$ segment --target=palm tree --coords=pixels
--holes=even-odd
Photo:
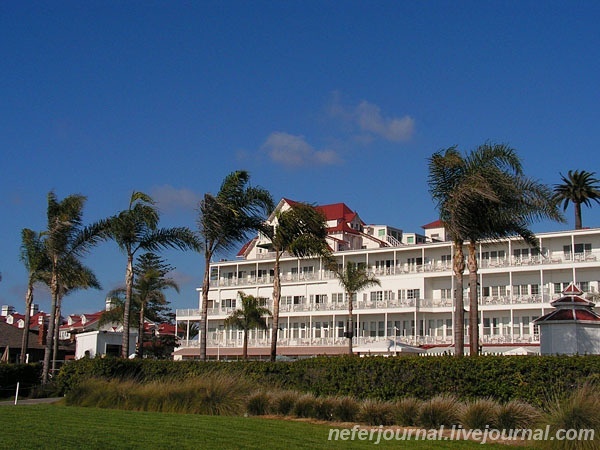
[[[244,334],[243,341],[243,359],[247,359],[248,355],[248,336],[249,330],[258,328],[266,331],[268,327],[265,316],[271,316],[271,312],[266,308],[259,305],[264,299],[257,298],[251,295],[247,295],[241,291],[238,293],[241,303],[241,308],[234,310],[231,315],[226,318],[225,323],[226,326],[232,326],[237,328],[243,330]]]
[[[551,193],[548,187],[523,175],[521,163],[515,151],[506,145],[485,143],[463,158],[454,146],[443,153],[435,153],[431,160],[431,164],[439,164],[430,173],[430,186],[435,193],[444,192],[442,203],[438,203],[444,223],[448,223],[450,232],[456,246],[462,246],[467,239],[469,243],[468,267],[469,271],[469,322],[471,355],[477,354],[479,346],[477,273],[478,275],[477,252],[477,243],[483,239],[498,239],[513,235],[520,235],[530,246],[540,249],[537,240],[528,227],[531,222],[542,219],[563,220],[551,198]],[[455,268],[456,284],[456,295],[462,303],[462,274],[464,270],[464,256],[455,252],[455,258],[462,258],[462,273]],[[446,187],[441,187],[438,183],[443,183]],[[443,163],[447,164],[445,173]]]
[[[90,268],[85,266],[76,258],[70,255],[63,262],[59,279],[59,292],[57,300],[57,313],[55,319],[54,334],[52,354],[52,371],[56,371],[56,364],[59,342],[59,330],[61,319],[62,301],[66,296],[75,292],[81,289],[95,289],[100,290],[101,286],[95,275]]]
[[[44,249],[50,265],[48,279],[51,295],[50,317],[48,329],[48,337],[45,350],[42,375],[42,382],[47,384],[50,365],[50,360],[55,342],[54,336],[58,318],[60,318],[60,302],[66,291],[76,284],[77,272],[84,267],[79,260],[91,247],[105,237],[106,229],[106,223],[101,221],[85,227],[82,222],[83,208],[86,198],[81,195],[71,195],[59,201],[54,193],[50,192],[48,196],[47,219],[47,230],[42,233]]]
[[[280,260],[285,251],[298,258],[313,256],[320,256],[328,259],[331,252],[326,242],[327,232],[326,220],[322,213],[309,204],[295,202],[287,209],[280,208],[274,215],[272,225],[263,230],[264,235],[270,240],[269,249],[275,253],[274,274],[273,305],[273,313],[270,360],[275,362],[279,327],[279,311],[281,295]]]
[[[198,225],[202,241],[204,253],[204,273],[202,287],[202,307],[200,329],[200,359],[206,360],[207,325],[208,311],[208,295],[210,287],[210,263],[214,255],[231,250],[239,243],[246,239],[249,232],[260,230],[263,225],[265,216],[273,210],[273,202],[269,192],[259,187],[248,186],[250,175],[245,171],[236,171],[229,174],[224,180],[217,195],[206,193],[199,206],[199,214]]]
[[[49,261],[45,252],[42,239],[40,234],[30,229],[24,228],[21,233],[21,251],[20,258],[28,272],[28,280],[25,301],[25,326],[23,332],[20,360],[21,365],[25,363],[27,351],[29,344],[29,327],[31,308],[33,301],[34,285],[45,280],[50,266]]]
[[[162,249],[170,248],[199,251],[200,245],[198,238],[191,230],[186,227],[159,228],[159,212],[150,196],[141,192],[133,192],[131,196],[128,209],[122,211],[109,219],[109,235],[126,255],[127,259],[125,279],[125,303],[123,313],[123,333],[121,355],[124,359],[128,357],[129,345],[130,314],[134,279],[133,263],[135,255],[139,250],[152,252]]]
[[[344,290],[348,301],[348,324],[347,333],[349,349],[349,355],[353,355],[353,335],[354,331],[353,314],[353,297],[362,290],[376,285],[380,286],[380,280],[375,277],[372,273],[367,272],[366,268],[359,264],[348,262],[345,268],[340,267],[336,264],[332,268],[340,284]]]
[[[582,219],[581,204],[591,207],[591,199],[600,204],[600,180],[594,178],[595,172],[580,171],[576,170],[575,171],[569,170],[567,177],[561,174],[562,183],[554,185],[554,194],[553,199],[559,203],[563,203],[563,209],[566,210],[570,202],[574,204],[575,220],[575,229],[582,229]]]
[[[144,329],[144,320],[147,316],[151,320],[158,321],[163,319],[162,313],[168,303],[164,291],[170,287],[179,293],[179,285],[171,278],[166,277],[167,273],[175,269],[158,256],[152,253],[145,253],[140,256],[134,270],[136,277],[134,285],[134,289],[135,293],[134,298],[139,310],[139,318],[138,329],[139,337],[138,356],[143,359],[144,345],[143,333]]]

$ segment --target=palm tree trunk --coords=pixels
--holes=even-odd
[[[582,229],[582,218],[581,205],[582,204],[574,202],[575,220],[575,229],[577,230]]]
[[[244,360],[248,359],[248,331],[250,331],[246,328],[244,329],[243,346],[243,358]]]
[[[212,255],[208,249],[209,245],[207,244],[205,254],[205,267],[202,288],[202,306],[200,326],[200,360],[205,361],[207,358],[207,336],[208,328],[207,324],[208,316],[208,295],[210,287],[210,260]]]
[[[348,325],[348,353],[351,357],[353,354],[353,337],[354,333],[353,312],[353,304],[352,293],[347,293],[348,299],[348,310],[349,314]]]
[[[144,304],[143,301],[140,307],[139,319],[138,334],[138,352],[137,350],[138,357],[143,358],[144,349],[143,345],[144,343],[143,335],[144,329],[144,319],[145,311]]]
[[[126,296],[124,308],[123,323],[123,330],[122,341],[121,358],[127,359],[129,355],[129,347],[130,335],[129,337],[131,300],[133,289],[133,280],[134,276],[133,271],[133,254],[128,251],[128,259],[126,271]]]
[[[455,300],[454,334],[455,354],[457,356],[464,356],[464,310],[463,287],[463,277],[465,266],[463,248],[463,242],[459,240],[454,242],[455,247],[454,262],[455,290],[454,296]]]
[[[60,325],[61,311],[62,295],[57,298],[54,330],[54,334],[52,350],[52,374],[56,373],[56,363],[58,355],[59,337],[59,329]]]
[[[20,364],[25,364],[27,351],[29,344],[29,327],[31,306],[33,301],[33,284],[31,281],[28,285],[26,296],[26,304],[25,319],[24,317],[25,324],[23,332],[20,359]]]
[[[470,354],[471,356],[475,356],[479,354],[479,326],[478,321],[479,317],[478,306],[478,285],[477,280],[478,276],[478,268],[476,247],[476,243],[471,241],[469,245],[468,270],[469,268],[469,284],[470,288],[469,293],[469,303],[470,307],[469,312],[469,332]]]
[[[279,263],[280,254],[278,250],[276,253],[274,269],[274,278],[273,301],[273,317],[271,339],[270,361],[274,362],[276,360],[277,350],[277,344],[279,325],[279,313],[281,293],[281,285]]]
[[[48,326],[42,373],[42,383],[45,384],[48,382],[49,376],[50,363],[54,333],[54,325],[56,314],[56,310],[58,294],[58,283],[56,269],[56,258],[53,262],[53,266],[51,282],[51,297],[50,316]]]

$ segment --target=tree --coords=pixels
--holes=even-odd
[[[366,268],[359,264],[348,262],[345,268],[340,267],[336,264],[332,268],[340,284],[344,290],[348,303],[348,326],[347,330],[348,334],[349,355],[353,355],[353,336],[354,332],[353,313],[353,297],[362,290],[376,285],[380,286],[380,280],[375,277],[372,273],[367,272]]]
[[[131,196],[128,209],[122,211],[109,219],[109,235],[116,242],[118,246],[125,254],[127,258],[125,280],[125,303],[123,309],[123,333],[121,355],[124,359],[128,357],[129,343],[130,315],[134,279],[133,262],[136,254],[139,250],[152,252],[168,248],[199,251],[201,246],[197,237],[188,227],[159,228],[159,212],[150,196],[141,192],[133,192]]]
[[[50,192],[48,196],[47,219],[47,229],[42,235],[45,253],[50,265],[48,279],[51,295],[50,317],[42,373],[42,382],[47,384],[50,365],[50,360],[55,342],[55,332],[60,315],[61,299],[70,289],[76,286],[82,286],[76,278],[82,275],[82,270],[91,275],[91,271],[81,264],[79,258],[88,252],[90,248],[106,236],[106,222],[101,221],[85,227],[82,221],[83,209],[86,197],[79,195],[71,195],[59,201],[54,193]]]
[[[580,171],[576,170],[575,171],[569,170],[567,177],[561,174],[562,183],[554,185],[554,194],[553,199],[559,203],[563,203],[563,210],[566,210],[570,202],[574,204],[575,222],[575,229],[582,229],[582,219],[581,204],[591,207],[591,199],[600,204],[600,180],[594,178],[595,172]]]
[[[219,191],[216,195],[206,193],[200,203],[199,210],[198,228],[202,239],[204,255],[204,273],[202,287],[202,307],[200,329],[200,359],[206,360],[207,327],[208,313],[208,295],[210,288],[210,264],[214,255],[231,250],[234,246],[247,238],[248,233],[260,230],[264,224],[265,216],[273,210],[273,202],[269,192],[259,187],[248,186],[250,175],[245,171],[236,171],[229,174],[223,181]]]
[[[479,344],[478,283],[477,244],[484,239],[496,239],[519,234],[530,246],[540,249],[537,240],[528,227],[531,222],[542,219],[563,220],[551,198],[551,190],[546,186],[523,175],[521,163],[514,149],[502,144],[485,143],[464,157],[454,147],[435,154],[430,161],[430,189],[438,203],[443,223],[447,226],[456,248],[468,241],[469,254],[468,258],[469,278],[469,322],[471,355],[478,354]],[[455,331],[460,323],[459,303],[462,303],[462,278],[464,271],[464,255],[455,249],[455,268],[457,308]],[[455,340],[459,340],[463,330],[455,334]]]
[[[179,293],[179,285],[171,278],[165,276],[175,268],[165,263],[163,259],[152,253],[145,253],[140,256],[134,270],[136,277],[134,286],[135,296],[134,294],[135,303],[138,308],[139,319],[138,328],[139,337],[138,356],[142,359],[144,351],[144,337],[143,335],[145,318],[158,322],[166,320],[165,313],[168,309],[168,301],[164,292],[167,289],[171,288]]]
[[[21,251],[20,258],[28,272],[28,278],[26,295],[25,300],[25,325],[23,332],[20,360],[21,365],[26,362],[26,356],[29,345],[29,324],[35,284],[39,282],[47,281],[47,275],[50,268],[50,262],[44,249],[43,241],[40,234],[30,229],[24,228],[21,233]]]
[[[275,362],[279,327],[279,311],[281,295],[280,262],[282,255],[286,252],[298,258],[313,256],[320,256],[328,259],[331,252],[326,242],[327,232],[326,220],[322,213],[307,203],[293,202],[287,210],[281,209],[275,213],[274,219],[271,225],[263,231],[266,237],[270,240],[269,247],[275,254],[273,300],[273,313],[270,360]]]
[[[243,331],[244,335],[243,340],[243,359],[247,359],[248,355],[248,334],[250,330],[258,328],[266,331],[268,327],[265,316],[271,316],[271,312],[266,308],[259,305],[265,299],[257,298],[240,291],[238,294],[241,304],[241,308],[235,310],[225,319],[225,325],[235,327]]]

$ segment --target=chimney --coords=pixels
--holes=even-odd
[[[32,304],[30,310],[30,315],[32,316],[38,313],[39,311],[39,305],[37,304]]]
[[[105,311],[111,311],[115,306],[112,299],[110,297],[106,297],[105,302]]]
[[[46,344],[47,333],[46,326],[46,321],[41,317],[40,316],[40,320],[38,332],[38,344],[41,345],[45,346]]]

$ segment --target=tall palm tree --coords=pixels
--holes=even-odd
[[[562,204],[565,211],[571,201],[574,205],[575,219],[575,229],[582,229],[582,219],[581,204],[591,207],[591,199],[600,204],[600,179],[594,178],[595,172],[580,171],[576,170],[575,171],[569,170],[567,176],[561,175],[562,183],[554,185],[554,200]]]
[[[215,195],[206,193],[200,203],[198,224],[199,232],[202,238],[204,257],[204,273],[202,287],[202,307],[200,329],[200,359],[206,360],[207,325],[208,311],[208,295],[210,287],[210,262],[215,255],[232,249],[239,243],[246,239],[249,232],[260,230],[263,225],[265,218],[273,209],[273,201],[269,192],[262,188],[249,186],[250,174],[246,171],[235,171],[226,176],[222,183],[219,192]]]
[[[65,297],[79,290],[92,288],[100,290],[101,286],[94,273],[89,267],[85,266],[76,258],[71,255],[67,256],[61,265],[61,272],[59,278],[59,292],[56,305],[57,313],[55,316],[54,333],[52,353],[52,372],[55,373],[59,342],[59,330],[61,319],[62,302]]]
[[[25,326],[23,332],[20,360],[21,365],[26,362],[26,356],[29,343],[29,327],[31,308],[33,303],[34,285],[39,282],[43,282],[46,278],[50,265],[43,243],[40,233],[24,228],[21,233],[21,251],[20,258],[28,272],[28,278],[26,295],[25,300]]]
[[[144,345],[143,333],[144,329],[144,319],[147,317],[155,321],[162,319],[162,311],[168,303],[164,290],[171,288],[179,293],[179,285],[171,278],[165,276],[175,268],[165,263],[163,259],[152,253],[145,253],[140,256],[134,270],[136,277],[134,285],[134,289],[135,293],[134,298],[139,310],[138,331],[139,337],[138,356],[143,359]]]
[[[71,284],[70,278],[72,274],[82,267],[79,258],[86,254],[90,248],[106,236],[106,222],[100,221],[88,226],[83,225],[82,216],[86,197],[77,194],[68,196],[60,202],[52,191],[48,196],[47,219],[47,230],[42,233],[44,248],[50,265],[48,281],[51,295],[50,317],[42,373],[42,382],[47,384],[50,366],[50,359],[53,352],[54,339],[57,320],[60,316],[60,301],[65,291]]]
[[[159,228],[160,215],[155,203],[151,197],[141,192],[133,192],[131,196],[128,209],[122,211],[109,219],[109,236],[116,242],[118,246],[125,254],[127,258],[125,280],[125,303],[123,313],[123,333],[121,355],[124,359],[128,357],[129,345],[130,315],[134,278],[133,263],[136,254],[139,250],[152,252],[167,248],[200,251],[200,243],[196,235],[186,227]]]
[[[551,198],[551,192],[548,187],[524,176],[520,160],[514,150],[506,145],[485,143],[464,157],[453,147],[442,153],[438,152],[431,158],[431,164],[440,164],[430,172],[430,188],[437,193],[442,189],[444,196],[437,197],[443,222],[449,224],[449,229],[457,247],[468,241],[469,254],[468,258],[469,278],[469,322],[471,355],[476,355],[479,349],[478,302],[477,280],[478,276],[477,245],[482,239],[498,239],[512,235],[520,235],[530,246],[540,249],[534,234],[527,228],[532,221],[544,219],[563,220]],[[456,296],[462,298],[462,273],[455,269],[456,281]],[[462,269],[464,274],[464,257],[456,252],[455,257],[462,258]],[[443,183],[446,187],[440,187],[438,183]],[[443,164],[447,163],[446,172]],[[444,180],[443,175],[450,176]]]
[[[243,359],[247,359],[248,355],[248,334],[251,329],[257,329],[267,330],[268,327],[265,316],[271,316],[271,312],[267,308],[260,306],[261,299],[244,293],[240,291],[238,294],[241,302],[241,307],[232,312],[231,315],[226,318],[225,323],[226,326],[232,326],[237,328],[243,330],[244,334],[243,341]]]
[[[380,280],[376,278],[373,274],[368,272],[364,266],[355,263],[348,262],[345,268],[336,265],[332,267],[335,274],[340,284],[344,290],[348,301],[348,325],[347,334],[349,347],[348,351],[349,355],[353,355],[353,335],[354,331],[353,312],[353,297],[359,292],[369,287],[381,285]]]
[[[313,256],[321,256],[328,260],[331,251],[326,242],[327,232],[326,220],[322,213],[307,203],[295,202],[287,209],[281,209],[275,212],[272,225],[262,231],[269,240],[268,248],[275,253],[273,299],[273,312],[270,361],[275,361],[276,357],[279,326],[279,313],[281,294],[280,260],[285,252],[299,258]]]

